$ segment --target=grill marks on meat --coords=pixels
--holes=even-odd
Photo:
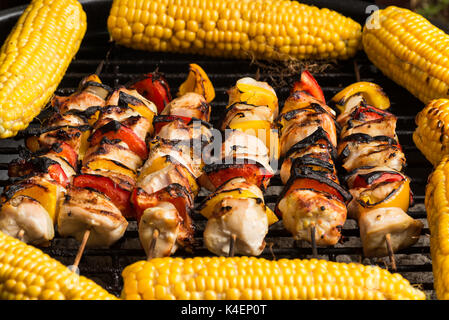
[[[282,217],[284,226],[292,235],[293,239],[311,241],[311,228],[315,227],[315,240],[317,245],[334,245],[341,239],[341,229],[346,219],[347,211],[345,203],[351,196],[340,186],[335,166],[337,139],[337,131],[341,129],[335,119],[334,112],[328,106],[302,91],[294,91],[286,101],[280,115],[277,120],[280,127],[280,138],[281,154],[285,156],[280,173],[282,182],[286,185],[276,206],[276,213]]]
[[[349,172],[346,178],[353,199],[348,206],[348,212],[350,216],[358,220],[364,255],[368,257],[380,257],[388,255],[385,237],[390,233],[391,245],[394,251],[413,245],[418,240],[422,225],[420,221],[412,218],[405,213],[412,201],[412,195],[409,189],[409,178],[400,172],[406,164],[406,160],[395,131],[397,118],[392,114],[367,105],[363,98],[359,99],[354,99],[355,103],[344,113],[338,117],[338,121],[342,127],[338,149],[338,155],[344,169]]]

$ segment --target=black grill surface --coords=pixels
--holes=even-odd
[[[429,298],[434,299],[432,267],[429,250],[429,233],[424,204],[424,192],[428,174],[431,172],[431,166],[413,144],[412,133],[415,128],[414,117],[424,105],[406,91],[381,74],[367,59],[361,52],[355,59],[335,64],[324,72],[314,74],[328,100],[344,87],[356,81],[355,64],[359,67],[361,80],[375,82],[381,85],[389,96],[392,103],[391,111],[398,116],[397,134],[406,154],[408,165],[405,171],[412,179],[411,185],[415,195],[415,204],[409,211],[410,216],[421,220],[425,226],[417,244],[396,254],[398,272],[425,291]],[[212,122],[215,126],[222,117],[227,100],[226,90],[242,77],[260,75],[260,80],[268,80],[268,71],[244,60],[220,59],[191,55],[141,52],[121,47],[113,47],[109,58],[104,67],[100,77],[108,85],[124,84],[140,74],[153,71],[157,68],[164,73],[174,93],[187,75],[189,63],[197,63],[206,70],[216,90],[216,98],[212,103]],[[80,264],[80,273],[94,280],[112,293],[119,295],[122,287],[121,273],[124,267],[138,260],[146,258],[140,245],[135,221],[131,221],[124,237],[109,249],[86,249]],[[99,31],[90,30],[86,36],[76,58],[71,64],[56,94],[66,95],[72,93],[83,76],[94,72],[110,47],[108,35],[105,30]],[[333,247],[318,247],[319,258],[341,262],[361,262],[365,264],[377,264],[388,269],[389,263],[388,258],[378,259],[363,258],[359,230],[355,221],[349,218],[343,228],[344,242]],[[272,251],[267,247],[261,256],[268,259],[291,258],[312,258],[312,250],[308,243],[293,240],[279,222],[271,227],[266,239],[267,244],[272,244]],[[67,265],[72,264],[79,245],[74,239],[66,239],[56,236],[51,246],[42,250]],[[18,146],[24,144],[20,137],[0,140],[0,187],[8,185],[7,168],[8,162],[18,156]],[[175,256],[189,257],[211,255],[203,245],[202,235],[205,223],[205,219],[195,212],[194,216],[196,227],[194,253],[189,253],[181,249],[176,252]],[[266,201],[272,209],[282,188],[280,179],[276,175],[266,193]],[[281,107],[288,95],[289,87],[278,87],[277,83],[271,82],[277,92]],[[35,120],[31,125],[38,126],[39,122]]]

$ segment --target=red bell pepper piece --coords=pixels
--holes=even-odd
[[[60,142],[53,144],[51,147],[51,151],[48,153],[53,154],[60,157],[64,159],[75,169],[77,168],[78,155],[72,147],[68,144],[64,142]]]
[[[91,188],[103,193],[111,199],[111,200],[123,214],[126,217],[130,217],[130,213],[131,213],[129,201],[130,197],[130,191],[124,190],[111,179],[110,178],[98,175],[84,174],[76,176],[73,180],[73,186],[83,188]]]
[[[62,168],[59,164],[54,164],[50,166],[49,165],[48,172],[50,176],[50,177],[64,187],[65,187],[69,184],[69,180],[67,176]]]
[[[374,120],[381,119],[391,114],[380,109],[370,106],[360,106],[356,109],[355,113],[352,118],[357,120],[370,121]]]
[[[345,200],[341,193],[338,190],[327,184],[314,179],[304,178],[298,178],[300,179],[296,179],[290,187],[288,192],[286,193],[288,194],[292,191],[296,189],[312,189],[316,191],[323,192],[333,195],[338,198],[338,199],[344,203],[345,203]]]
[[[160,114],[167,104],[172,100],[169,87],[165,79],[162,74],[157,72],[156,72],[146,74],[144,79],[138,81],[131,85],[131,87],[137,90],[139,94],[143,96],[147,99],[153,102],[156,106],[159,114]]]
[[[296,82],[295,82],[293,87],[292,92],[299,91],[305,91],[310,94],[318,100],[323,101],[321,102],[325,103],[325,98],[323,93],[322,90],[317,82],[310,72],[306,70],[301,73],[301,77],[300,81]]]
[[[145,142],[136,135],[133,130],[125,126],[114,120],[108,123],[102,127],[96,130],[94,134],[91,136],[90,141],[91,145],[99,144],[101,140],[104,136],[110,140],[118,139],[124,142],[128,145],[129,149],[135,153],[143,159],[146,159],[148,155],[148,150]]]
[[[162,115],[155,117],[153,121],[153,125],[155,132],[156,136],[164,126],[176,120],[180,120],[187,124],[191,121],[191,118],[189,117],[180,116],[176,115]]]
[[[256,185],[260,188],[265,190],[268,186],[269,182],[273,175],[264,168],[256,164],[244,164],[240,165],[232,165],[226,168],[221,169],[206,173],[211,183],[217,188],[229,180],[236,177],[244,177],[248,182]]]
[[[188,210],[191,206],[190,200],[188,194],[179,190],[170,189],[175,186],[170,186],[151,194],[146,193],[143,189],[139,188],[134,189],[131,195],[131,202],[135,209],[137,222],[139,223],[144,211],[149,208],[156,206],[160,202],[169,202],[174,205],[176,209],[182,218],[186,221],[190,219],[189,215]]]
[[[361,187],[365,188],[370,186],[368,185],[371,185],[383,182],[390,182],[401,181],[405,179],[401,174],[397,173],[385,172],[376,179],[369,184],[368,183],[362,175],[359,175],[354,179],[353,188],[357,188]]]

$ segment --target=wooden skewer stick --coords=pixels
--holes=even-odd
[[[236,235],[234,234],[232,234],[230,238],[230,243],[229,252],[228,256],[231,257],[235,256],[234,255],[234,250],[236,238]]]
[[[276,257],[274,253],[273,248],[274,243],[272,242],[271,242],[268,244],[269,250],[273,258],[273,260],[276,260]]]
[[[86,229],[86,230],[84,233],[82,241],[77,253],[75,260],[72,266],[74,269],[78,268],[78,266],[79,264],[85,249],[85,247],[89,238],[90,234],[90,229]]]
[[[311,237],[312,254],[314,258],[317,258],[318,256],[316,241],[315,237],[316,231],[316,229],[314,225],[310,227]]]
[[[104,66],[109,60],[109,57],[115,45],[115,42],[111,42],[110,46],[106,54],[105,59],[103,59],[97,67],[95,73],[97,76],[101,73]]]
[[[391,237],[390,233],[387,233],[385,237],[387,248],[391,265],[392,270],[394,271],[398,270],[397,269],[394,252],[393,251],[391,243]]]
[[[154,251],[158,237],[159,237],[160,233],[158,229],[154,229],[152,237],[152,239],[149,246],[148,253],[147,261],[153,259]]]
[[[24,241],[24,237],[23,239],[25,232],[25,231],[26,230],[22,229],[18,232],[17,239],[23,242]]]
[[[359,67],[356,60],[353,60],[354,68],[356,79],[357,82],[360,82],[361,80]]]

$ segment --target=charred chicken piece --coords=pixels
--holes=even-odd
[[[259,198],[226,198],[217,204],[211,217],[209,218],[204,231],[204,241],[208,250],[218,255],[228,255],[230,245],[231,235],[236,235],[236,240],[234,250],[237,254],[248,255],[260,255],[265,247],[265,243],[264,239],[268,231],[268,222],[265,205]]]
[[[363,249],[365,257],[378,257],[387,256],[388,252],[385,239],[386,234],[390,234],[392,248],[394,252],[410,246],[414,244],[418,241],[423,225],[421,221],[412,218],[401,209],[397,207],[383,207],[377,209],[364,212],[359,219],[360,234],[363,245]]]
[[[65,198],[58,218],[58,231],[61,236],[66,237],[72,236],[81,241],[86,230],[90,229],[90,235],[86,246],[93,247],[108,247],[122,237],[127,227],[128,223],[119,210],[107,196],[100,192],[89,188],[85,188],[71,187],[68,194]]]
[[[192,118],[197,118],[204,121],[208,122],[210,119],[210,114],[211,110],[210,106],[202,95],[193,92],[189,92],[180,97],[174,99],[168,104],[165,107],[161,114],[162,115],[176,116],[181,117],[187,120],[187,123]]]

